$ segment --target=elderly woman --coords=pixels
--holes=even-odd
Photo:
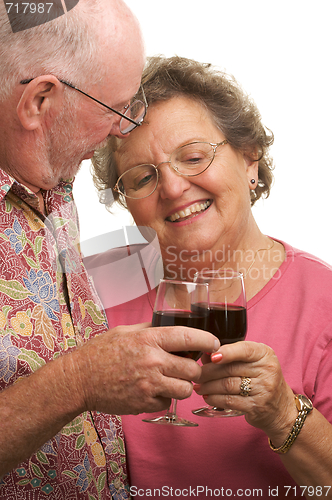
[[[272,162],[267,151],[274,138],[262,125],[256,106],[244,93],[233,79],[207,65],[178,57],[168,58],[151,58],[143,76],[143,86],[149,107],[144,124],[122,140],[112,138],[106,148],[94,160],[94,177],[107,205],[109,192],[130,211],[137,225],[155,229],[159,240],[165,277],[192,280],[195,272],[207,268],[232,268],[243,272],[248,303],[248,332],[246,341],[222,346],[209,364],[205,358],[201,380],[190,398],[179,403],[179,413],[199,423],[199,427],[191,429],[145,424],[140,416],[123,416],[133,496],[156,497],[163,495],[210,497],[219,496],[237,496],[332,498],[332,269],[316,258],[261,233],[250,208],[262,196],[268,196],[272,180]],[[110,325],[151,320],[155,290],[151,290],[148,297],[141,297],[119,309],[107,309]],[[202,405],[202,395],[208,404],[240,410],[246,417],[205,419],[191,414],[191,410]],[[250,379],[249,391],[240,393],[242,376]]]

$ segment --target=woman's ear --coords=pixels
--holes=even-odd
[[[63,91],[62,86],[58,79],[52,75],[44,75],[31,80],[28,84],[24,84],[24,90],[17,106],[17,114],[23,127],[28,130],[34,130],[40,126],[40,125],[49,114],[51,108],[59,108],[60,101]]]
[[[254,190],[257,186],[258,180],[258,172],[259,160],[253,160],[251,156],[245,155],[244,154],[244,158],[246,166],[246,171],[249,185],[250,189]]]

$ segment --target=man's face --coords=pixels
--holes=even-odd
[[[99,117],[100,112],[94,103],[89,107],[86,106],[84,101],[85,97],[76,96],[74,102],[78,104],[76,108],[70,105],[69,107],[64,106],[63,110],[57,117],[53,125],[47,132],[47,147],[45,148],[46,162],[49,166],[48,174],[45,171],[44,181],[48,184],[56,185],[62,179],[68,179],[75,176],[83,160],[93,157],[93,151],[101,147],[116,125],[117,120],[116,115],[110,116]],[[68,92],[75,92],[73,89]]]
[[[121,117],[83,95],[76,94],[75,90],[68,88],[66,92],[66,103],[61,112],[56,118],[53,125],[48,131],[47,137],[48,145],[46,152],[51,175],[55,178],[51,182],[57,184],[60,179],[66,179],[75,176],[83,160],[91,158],[95,150],[103,146],[111,134],[120,137],[125,137],[120,133],[119,124]],[[136,64],[137,69],[128,71],[122,67],[123,73],[116,78],[113,71],[107,81],[111,84],[93,87],[89,93],[101,101],[119,111],[124,111],[124,108],[139,88],[142,66]],[[70,99],[74,100],[72,105]]]
[[[42,162],[39,162],[39,174],[34,181],[34,186],[45,189],[49,189],[57,185],[61,179],[67,179],[75,176],[83,160],[91,158],[95,150],[103,146],[110,135],[125,137],[120,133],[119,126],[121,117],[73,89],[65,87],[61,112],[56,115],[50,127],[45,127],[42,140],[45,144],[39,149],[44,157]],[[114,40],[114,34],[110,35],[109,23],[105,22],[101,27],[100,40],[105,42],[100,45],[101,54],[100,63],[102,75],[98,84],[85,86],[80,89],[116,110],[121,112],[138,91],[145,62],[143,40],[135,20],[126,17],[126,22],[118,26],[117,40]]]

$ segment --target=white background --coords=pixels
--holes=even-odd
[[[275,182],[268,200],[259,201],[253,209],[256,220],[264,233],[284,240],[296,247],[310,252],[332,264],[332,233],[331,229],[332,207],[332,116],[332,55],[332,0],[282,0],[125,0],[140,21],[145,39],[147,55],[162,54],[168,56],[179,55],[214,64],[234,75],[244,88],[254,99],[262,115],[264,124],[274,132],[275,142],[272,151],[275,162]],[[74,192],[80,215],[82,241],[127,225],[130,219],[122,209],[113,217],[100,203],[89,172],[89,162],[85,161],[76,179]]]

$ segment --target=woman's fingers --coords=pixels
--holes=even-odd
[[[216,359],[214,363],[203,364],[201,376],[194,389],[198,394],[202,395],[208,404],[215,406],[239,410],[246,413],[246,418],[249,423],[266,431],[276,426],[278,422],[282,421],[294,399],[293,393],[285,381],[276,355],[270,347],[263,344],[245,341],[222,346],[216,354],[210,356]]]

